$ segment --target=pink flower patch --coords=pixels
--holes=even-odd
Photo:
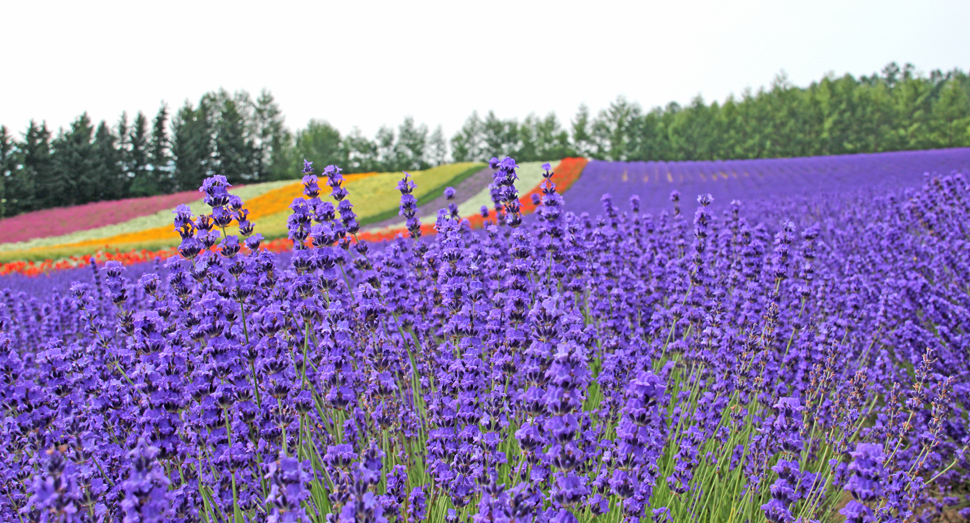
[[[76,206],[40,210],[0,220],[0,243],[18,242],[38,238],[61,235],[125,222],[131,219],[152,214],[201,199],[203,195],[197,191],[186,191],[167,195],[97,202]]]

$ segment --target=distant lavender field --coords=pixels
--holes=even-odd
[[[580,178],[564,195],[567,212],[588,212],[594,215],[602,213],[601,196],[608,192],[618,208],[628,209],[628,198],[634,194],[640,197],[642,210],[647,213],[673,209],[669,199],[672,190],[682,192],[682,204],[689,213],[695,208],[696,195],[709,193],[714,196],[714,207],[722,206],[737,198],[747,206],[764,204],[779,198],[796,197],[812,197],[836,194],[850,197],[862,192],[880,193],[893,188],[921,186],[925,173],[947,174],[953,171],[970,172],[970,148],[814,157],[746,160],[679,162],[613,162],[594,160],[587,165]],[[51,276],[28,277],[16,274],[0,277],[0,287],[35,295],[56,289],[64,294],[72,281],[91,282],[90,267],[55,272]],[[152,269],[153,263],[143,263],[130,267],[131,275],[139,275]],[[288,262],[290,257],[283,253],[281,261]],[[535,215],[526,218],[531,222]]]
[[[726,204],[735,198],[749,204],[767,198],[813,196],[835,193],[852,193],[877,187],[895,188],[921,185],[925,173],[949,174],[953,171],[970,171],[970,148],[796,158],[714,161],[670,162],[623,162],[591,161],[576,184],[565,195],[566,211],[602,213],[600,198],[605,193],[609,193],[618,207],[626,208],[626,200],[633,195],[640,196],[642,209],[646,212],[672,208],[669,198],[672,190],[679,190],[691,209],[695,198],[700,193],[712,193],[716,205]]]

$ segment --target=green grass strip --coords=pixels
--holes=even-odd
[[[418,207],[425,206],[441,196],[446,188],[450,186],[454,187],[458,185],[488,166],[485,164],[473,164],[450,180],[445,180],[428,192],[416,198]],[[393,208],[366,221],[361,223],[362,226],[383,221],[398,216],[399,208]]]
[[[398,216],[400,194],[396,188],[396,182],[404,176],[400,173],[381,173],[374,176],[345,184],[349,192],[348,200],[352,203],[359,223],[364,226]],[[486,167],[485,163],[464,163],[443,165],[424,171],[419,171],[412,173],[417,185],[414,195],[420,205],[429,203],[441,195],[444,188],[458,184]],[[255,230],[268,240],[287,237],[287,219],[292,211],[288,210],[255,220]],[[321,183],[323,201],[332,201],[329,196],[329,189]]]

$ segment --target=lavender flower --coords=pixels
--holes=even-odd
[[[970,264],[956,254],[965,246],[970,203],[964,176],[927,177],[924,187],[873,198],[776,201],[759,192],[734,194],[728,165],[710,166],[719,183],[694,200],[653,192],[633,198],[628,187],[663,174],[630,162],[627,183],[562,193],[545,165],[536,219],[521,218],[514,159],[493,160],[496,220],[475,231],[453,203],[438,212],[434,236],[419,241],[355,242],[359,225],[339,168],[330,165],[318,179],[306,161],[302,197],[294,199],[286,228],[295,250],[278,255],[264,248],[242,199],[228,194],[226,179],[214,176],[201,187],[212,210],[197,217],[182,206],[173,215],[181,252],[165,262],[129,266],[90,259],[80,271],[51,277],[48,290],[0,292],[0,441],[0,521],[106,520],[119,521],[587,521],[805,521],[916,521],[959,513],[965,503],[968,383],[966,281]],[[403,173],[400,211],[415,239],[420,235],[413,179]],[[682,164],[664,164],[674,180]],[[333,200],[319,195],[324,178]]]

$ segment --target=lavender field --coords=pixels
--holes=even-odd
[[[948,149],[796,158],[679,162],[619,162],[591,161],[569,195],[570,210],[599,212],[599,198],[605,191],[623,202],[632,195],[639,196],[645,211],[669,209],[670,190],[677,190],[691,197],[704,193],[713,193],[719,205],[725,205],[736,198],[750,203],[781,197],[808,197],[865,191],[873,195],[904,187],[919,187],[924,181],[924,173],[947,174],[954,172],[970,172],[970,148]]]
[[[288,233],[299,248],[284,257],[259,249],[259,224],[246,221],[245,202],[228,195],[224,177],[207,178],[203,188],[213,213],[194,217],[184,208],[173,217],[183,239],[178,258],[127,268],[114,262],[43,280],[14,279],[0,301],[0,397],[3,401],[0,521],[411,522],[867,522],[964,521],[970,519],[969,407],[970,403],[970,257],[966,257],[970,220],[969,149],[923,153],[687,164],[592,162],[566,195],[547,182],[535,220],[520,217],[513,159],[493,160],[495,203],[504,209],[479,231],[442,209],[433,237],[421,237],[412,182],[401,179],[401,213],[413,234],[376,246],[351,241],[359,227],[338,168],[304,177],[305,197],[293,201]]]

